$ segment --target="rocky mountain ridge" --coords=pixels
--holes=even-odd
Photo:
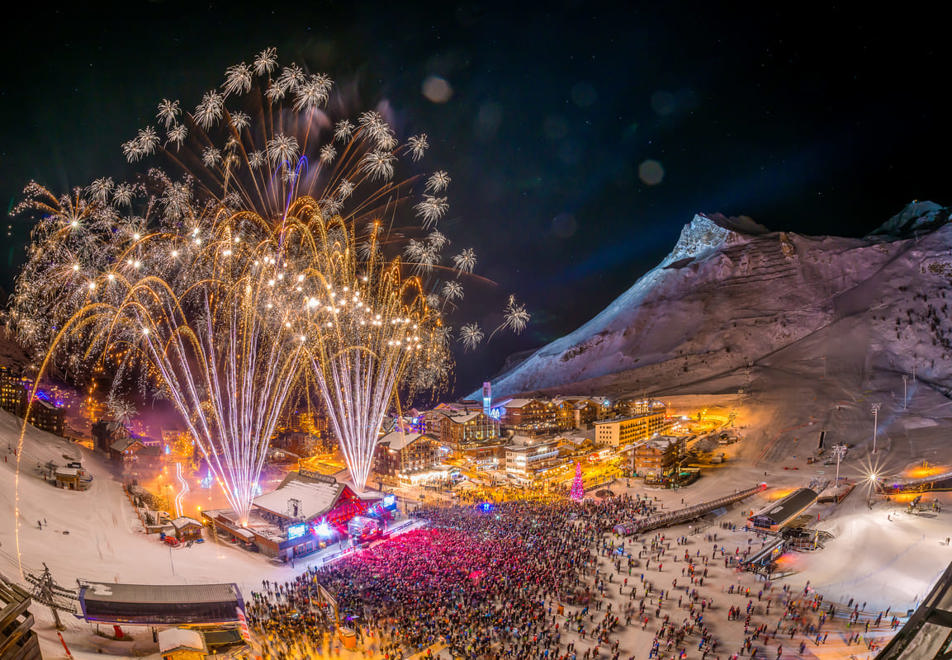
[[[619,394],[669,390],[723,375],[786,361],[808,362],[853,373],[860,382],[873,369],[911,370],[914,364],[920,376],[945,391],[952,389],[952,327],[948,312],[952,299],[952,232],[949,209],[930,202],[912,203],[865,238],[805,236],[790,232],[772,232],[749,219],[698,214],[684,228],[672,252],[594,318],[576,330],[538,350],[492,382],[496,398],[520,393],[562,391]]]

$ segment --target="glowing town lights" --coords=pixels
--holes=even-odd
[[[178,257],[179,253],[178,250],[172,250],[170,254],[172,255],[170,256],[174,258]]]
[[[107,280],[110,281],[110,282],[115,280],[115,275],[112,273],[108,273],[107,276]]]
[[[70,224],[71,224],[71,227],[76,228],[79,226],[79,222],[77,220],[73,220]]]
[[[143,327],[141,331],[144,336],[148,336],[150,333],[150,332],[149,328],[145,327]]]
[[[73,271],[77,271],[80,269],[80,265],[78,264],[73,264],[72,269]]]
[[[133,240],[137,241],[140,240],[140,234],[138,233],[134,233],[133,236]]]
[[[94,282],[89,282],[88,287],[91,290],[95,290],[96,288],[96,283]]]

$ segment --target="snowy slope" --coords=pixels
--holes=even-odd
[[[550,390],[565,390],[619,394],[667,390],[759,364],[780,351],[800,344],[831,365],[843,362],[863,370],[878,368],[910,370],[915,362],[922,377],[944,388],[952,387],[952,330],[945,298],[952,276],[952,230],[947,209],[926,202],[912,204],[866,238],[816,237],[769,231],[747,219],[697,215],[684,229],[670,254],[587,324],[542,348],[492,383],[495,396]]]
[[[246,594],[264,578],[285,579],[295,573],[290,567],[274,567],[262,556],[238,550],[229,545],[210,542],[188,548],[170,548],[159,541],[157,535],[146,535],[108,461],[77,444],[28,426],[21,455],[18,493],[16,486],[16,457],[10,450],[17,446],[23,420],[0,410],[0,505],[0,573],[20,583],[14,511],[19,510],[19,548],[24,571],[37,572],[46,563],[61,586],[75,587],[77,578],[95,581],[141,583],[193,583],[237,582]],[[61,490],[46,483],[36,472],[36,466],[50,460],[63,466],[67,459],[81,458],[86,469],[95,477],[91,490],[84,492]],[[68,615],[64,620],[69,630],[65,633],[75,657],[93,657],[101,647],[114,655],[125,655],[104,639],[89,635],[90,626]],[[45,657],[62,657],[55,654],[59,645],[46,608],[33,608]],[[147,647],[152,637],[139,635]],[[45,521],[42,530],[37,521]]]

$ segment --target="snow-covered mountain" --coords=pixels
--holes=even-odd
[[[920,377],[947,391],[952,388],[952,325],[948,314],[952,298],[952,226],[949,222],[950,210],[930,202],[914,202],[865,238],[815,237],[768,230],[749,219],[698,214],[684,227],[673,251],[598,315],[573,332],[541,348],[492,382],[495,397],[547,390],[615,394],[668,391],[730,374],[750,374],[751,369],[811,362],[815,368],[853,374],[861,382],[873,368],[910,372],[915,364]]]

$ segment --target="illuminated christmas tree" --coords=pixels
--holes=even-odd
[[[575,501],[581,501],[584,497],[584,487],[580,463],[576,463],[575,475],[570,492],[570,498]]]

